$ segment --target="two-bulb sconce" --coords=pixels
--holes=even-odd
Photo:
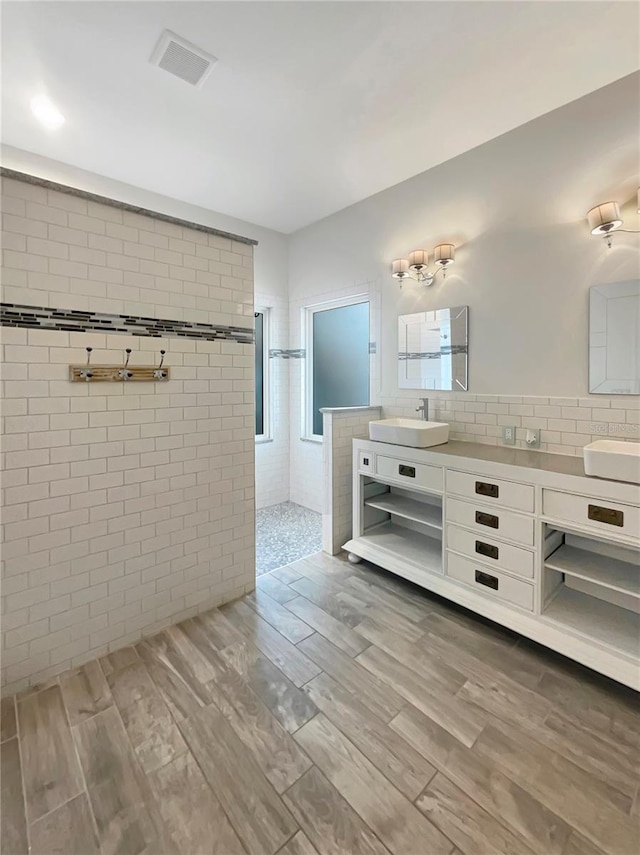
[[[153,366],[145,365],[138,366],[129,364],[132,351],[130,347],[125,350],[125,357],[121,365],[92,365],[91,361],[92,347],[86,347],[87,361],[83,366],[69,366],[71,382],[136,382],[144,381],[149,382],[169,380],[169,368],[164,366],[166,350],[160,350],[160,359],[158,365]]]
[[[587,218],[591,234],[597,236],[603,236],[606,240],[609,247],[612,245],[612,235],[614,231],[619,231],[631,233],[640,233],[640,230],[634,229],[626,229],[622,228],[623,223],[618,202],[610,201],[598,205],[587,212]],[[637,204],[638,212],[640,215],[640,189],[637,190]]]
[[[424,284],[426,288],[432,285],[438,272],[442,272],[443,278],[446,277],[447,268],[455,261],[455,247],[451,244],[440,244],[434,248],[434,256],[435,270],[428,270],[429,256],[427,250],[416,250],[410,253],[408,259],[402,258],[392,261],[392,276],[400,281],[401,288],[402,281],[409,278]]]

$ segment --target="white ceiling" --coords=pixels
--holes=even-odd
[[[288,233],[423,171],[636,70],[639,56],[639,5],[628,2],[230,2],[51,2],[3,2],[2,7],[2,136],[5,143],[100,174]],[[220,59],[203,88],[198,90],[147,62],[162,30],[167,27]],[[43,91],[50,96],[68,120],[59,131],[46,131],[29,112],[30,99]]]

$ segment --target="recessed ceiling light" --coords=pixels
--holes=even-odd
[[[65,121],[64,117],[50,99],[45,95],[41,95],[34,97],[31,101],[31,109],[34,115],[42,124],[51,129],[55,129],[61,126]]]

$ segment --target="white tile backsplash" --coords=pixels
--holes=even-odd
[[[468,392],[450,393],[436,391],[430,398],[430,419],[449,422],[452,439],[472,441],[495,445],[502,445],[502,427],[516,425],[516,447],[527,448],[525,438],[527,428],[539,428],[541,432],[540,451],[581,456],[584,445],[602,438],[640,441],[640,429],[635,399],[631,396],[594,396],[590,398],[557,398],[474,395]],[[403,397],[381,398],[385,418],[399,416],[414,418],[416,401],[423,392],[417,390],[413,393],[403,393]],[[496,421],[490,420],[490,415],[495,415]],[[624,409],[631,402],[632,409]]]

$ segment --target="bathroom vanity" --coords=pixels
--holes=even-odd
[[[637,485],[587,477],[581,458],[454,441],[430,448],[411,448],[358,438],[353,443],[353,537],[344,546],[353,561],[365,559],[640,691],[640,489]]]

